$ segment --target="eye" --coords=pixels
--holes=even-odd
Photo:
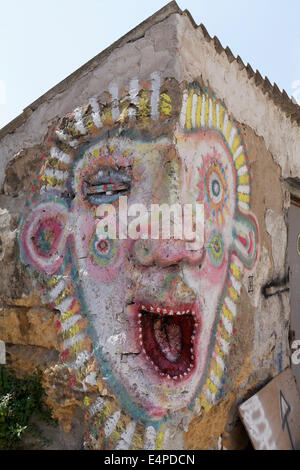
[[[212,184],[211,189],[212,189],[213,197],[218,198],[220,194],[221,191],[220,182],[217,175],[214,175],[215,179],[212,180]]]
[[[84,194],[87,200],[93,204],[97,205],[105,203],[111,203],[115,201],[122,195],[128,194],[130,190],[131,184],[131,179],[128,175],[116,172],[116,171],[104,169],[105,170],[99,170],[98,173],[90,177],[84,184]]]
[[[208,195],[209,200],[212,205],[214,209],[219,209],[224,201],[225,191],[225,183],[223,174],[220,168],[214,163],[209,169],[206,176],[206,191]]]
[[[224,256],[224,245],[223,240],[221,234],[219,234],[215,232],[213,232],[209,240],[208,245],[208,249],[209,257],[211,262],[215,267],[219,267],[222,263]]]
[[[99,239],[96,234],[91,238],[90,246],[91,260],[93,264],[102,267],[108,266],[115,257],[117,253],[117,244],[116,240],[104,239]]]

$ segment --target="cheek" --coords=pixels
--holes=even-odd
[[[112,282],[120,275],[120,271],[124,273],[126,269],[128,248],[128,244],[127,240],[122,241],[118,240],[105,240],[98,237],[96,232],[97,228],[97,221],[94,216],[87,213],[83,215],[74,212],[77,227],[75,236],[76,256],[81,269],[83,269],[85,274],[101,282]]]
[[[215,228],[205,234],[205,256],[199,272],[199,276],[203,288],[204,284],[206,288],[221,286],[223,285],[225,280],[228,269],[229,249],[224,240],[224,234]]]
[[[218,266],[214,265],[209,256],[207,256],[202,267],[201,272],[201,277],[205,278],[205,283],[213,287],[217,285],[223,285],[227,274],[228,260],[228,253],[225,253],[223,257],[222,263]]]
[[[93,278],[102,282],[113,282],[121,273],[125,274],[126,270],[127,259],[126,255],[128,252],[126,241],[99,239],[95,230],[88,241],[87,271],[88,275],[92,276]]]
[[[223,282],[226,274],[228,263],[228,249],[224,242],[224,234],[216,229],[212,229],[207,237],[206,248],[206,254],[204,262],[202,268],[202,274],[206,280],[207,279],[208,283],[216,285]]]

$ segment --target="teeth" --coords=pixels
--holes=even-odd
[[[168,309],[167,308],[155,307],[151,306],[147,307],[143,305],[140,306],[141,310],[146,311],[161,313],[165,315],[170,315],[170,316],[174,315],[174,311],[172,310],[168,311]],[[192,314],[195,318],[195,312],[188,309],[186,310],[180,311],[175,312],[176,315],[183,315],[192,313]],[[138,316],[141,317],[141,313],[140,312]]]
[[[138,321],[137,321],[139,329],[139,343],[144,354],[146,358],[152,366],[155,371],[162,377],[175,381],[180,380],[186,377],[191,371],[195,367],[194,360],[194,341],[197,330],[198,323],[196,320],[196,316],[195,312],[188,309],[180,311],[168,310],[168,308],[157,307],[141,305],[140,310],[148,312],[156,312],[161,314],[170,316],[177,315],[182,316],[180,315],[192,314],[194,318],[194,327],[191,338],[191,343],[190,352],[191,354],[190,358],[191,362],[185,372],[181,373],[180,375],[172,376],[168,374],[158,371],[160,370],[158,366],[154,364],[154,363],[146,352],[143,342],[143,337],[142,332],[143,332],[141,316],[143,315],[140,311],[138,314]]]

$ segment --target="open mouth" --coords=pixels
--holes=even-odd
[[[138,311],[139,338],[144,354],[152,366],[160,375],[173,380],[181,380],[187,377],[192,371],[195,365],[194,346],[194,341],[198,326],[195,311],[187,307],[183,310],[176,310],[169,308],[146,305],[140,305]]]

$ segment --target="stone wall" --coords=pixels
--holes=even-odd
[[[0,139],[1,176],[0,213],[0,269],[2,280],[0,295],[0,339],[6,343],[7,363],[23,375],[39,365],[43,370],[47,400],[60,424],[59,435],[55,437],[49,428],[47,434],[54,437],[53,448],[134,449],[171,449],[244,448],[248,442],[238,417],[237,406],[289,365],[289,292],[276,293],[276,280],[287,286],[287,214],[289,195],[283,178],[300,176],[296,157],[300,139],[299,127],[288,119],[225,54],[218,54],[187,16],[170,9],[122,38],[117,46],[78,72],[76,78],[56,92],[52,91],[34,107],[23,124]],[[188,247],[182,241],[144,240],[105,241],[96,228],[102,203],[112,203],[118,212],[119,195],[128,196],[129,203],[150,204],[202,203],[205,207],[204,247]],[[142,219],[136,226],[144,227]]]

